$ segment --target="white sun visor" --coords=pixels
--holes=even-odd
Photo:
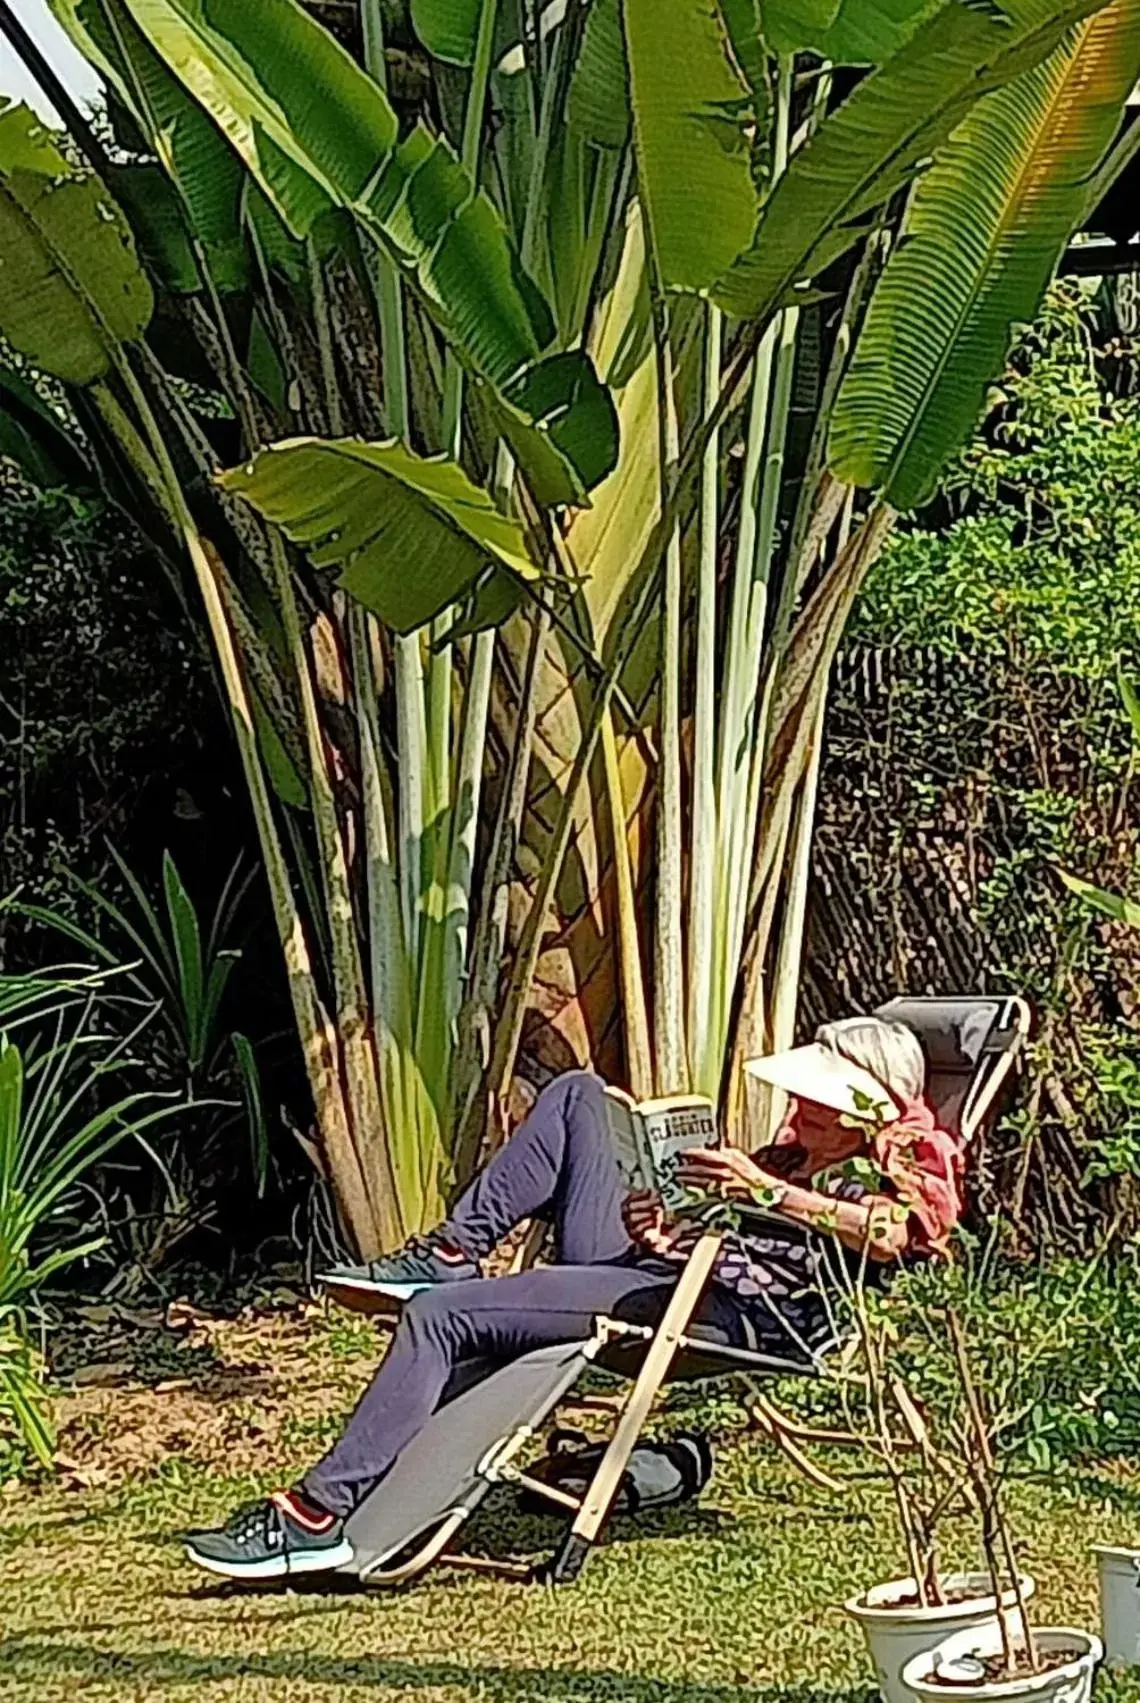
[[[806,1100],[835,1111],[876,1121],[887,1121],[899,1115],[900,1108],[892,1095],[869,1071],[846,1060],[819,1042],[767,1056],[749,1059],[744,1069],[753,1078],[783,1090],[797,1100]]]

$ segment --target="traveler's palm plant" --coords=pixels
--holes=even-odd
[[[604,0],[538,9],[514,0],[361,0],[346,51],[292,0],[52,0],[55,12],[108,82],[116,146],[110,153],[69,110],[73,139],[98,177],[77,169],[22,111],[0,113],[0,331],[32,365],[64,382],[110,488],[194,568],[241,754],[316,1107],[319,1151],[352,1237],[367,1252],[424,1224],[497,1126],[538,964],[557,916],[570,928],[578,976],[601,954],[617,958],[626,1073],[634,1090],[703,1087],[743,1130],[740,1059],[792,1029],[824,684],[853,597],[898,508],[916,503],[972,422],[1015,320],[1030,317],[1062,245],[1120,156],[1108,153],[1140,62],[1138,0],[1010,0],[1000,13],[954,1],[820,13],[750,0]]]

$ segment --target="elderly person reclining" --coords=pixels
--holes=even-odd
[[[587,1072],[570,1072],[550,1082],[521,1126],[459,1200],[445,1224],[387,1259],[331,1272],[328,1281],[408,1300],[390,1347],[339,1440],[297,1485],[239,1511],[220,1529],[188,1534],[187,1554],[199,1566],[230,1577],[257,1579],[334,1569],[352,1558],[343,1523],[439,1406],[480,1374],[542,1345],[584,1339],[601,1313],[652,1323],[660,1317],[697,1230],[692,1224],[668,1225],[655,1196],[624,1194],[608,1136],[603,1084]],[[761,1233],[728,1235],[698,1316],[734,1344],[785,1355],[819,1335],[829,1316],[826,1285],[835,1278],[825,1254],[838,1245],[850,1262],[877,1264],[942,1248],[961,1211],[959,1144],[937,1125],[924,1099],[925,1065],[919,1041],[907,1027],[870,1017],[824,1025],[816,1039],[826,1050],[870,1073],[900,1109],[898,1119],[875,1128],[804,1099],[790,1102],[788,1118],[773,1144],[751,1156],[732,1148],[697,1148],[684,1157],[680,1180],[709,1195],[774,1202],[788,1229],[766,1222]],[[479,1264],[517,1224],[539,1216],[553,1221],[557,1263],[501,1277],[484,1278]],[[835,1175],[835,1168],[859,1156],[870,1158],[881,1181],[875,1190]]]

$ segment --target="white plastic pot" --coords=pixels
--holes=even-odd
[[[971,1593],[962,1600],[935,1607],[920,1605],[913,1600],[917,1593],[913,1578],[884,1583],[845,1603],[846,1611],[861,1624],[875,1669],[883,1703],[915,1703],[914,1694],[902,1679],[905,1666],[914,1657],[957,1633],[990,1627],[997,1633],[997,1604],[989,1572],[943,1574],[940,1583],[948,1596],[963,1588]],[[1009,1590],[1003,1599],[1007,1617],[1018,1620],[1015,1597]],[[1035,1583],[1028,1575],[1021,1578],[1022,1597],[1027,1601],[1034,1593]]]
[[[996,1622],[989,1627],[958,1633],[933,1649],[913,1657],[904,1670],[904,1682],[921,1703],[1025,1703],[1090,1703],[1095,1670],[1105,1654],[1101,1640],[1094,1635],[1074,1628],[1050,1628],[1034,1631],[1034,1641],[1041,1652],[1073,1648],[1073,1659],[1034,1675],[1019,1675],[1016,1679],[991,1682],[939,1684],[932,1678],[937,1664],[947,1663],[962,1655],[989,1656],[1000,1654],[1001,1640]]]
[[[1102,1545],[1095,1547],[1098,1563],[1102,1634],[1107,1663],[1117,1666],[1134,1666],[1140,1663],[1140,1550]]]

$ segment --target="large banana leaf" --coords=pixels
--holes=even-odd
[[[216,122],[269,193],[296,234],[304,236],[332,200],[348,206],[362,196],[392,152],[397,138],[397,120],[382,92],[328,33],[290,0],[126,0],[120,1],[180,83]]]
[[[587,15],[580,49],[572,73],[567,110],[569,124],[599,147],[621,148],[627,140],[630,123],[628,78],[621,12],[621,0],[593,0]]]
[[[461,358],[520,415],[526,428],[539,431],[548,501],[574,502],[617,457],[617,427],[612,405],[585,354],[576,353],[577,382],[568,388],[558,367],[559,404],[552,415],[546,408],[551,387],[541,362],[553,339],[553,323],[548,307],[521,267],[491,200],[474,187],[449,145],[419,125],[399,144],[396,117],[382,90],[294,0],[126,0],[111,0],[123,4],[176,77],[219,125],[296,235],[307,234],[330,200],[354,212],[409,272]],[[512,437],[521,460],[530,467],[525,430]],[[549,458],[553,449],[562,473],[552,496]]]
[[[491,566],[518,580],[538,578],[519,525],[498,512],[491,497],[451,461],[420,458],[399,443],[301,438],[282,442],[260,453],[253,462],[220,475],[221,485],[244,498],[309,553],[316,567],[342,565],[340,584],[396,631],[411,632],[472,591]]]
[[[756,226],[759,207],[747,130],[751,114],[750,91],[733,58],[723,18],[715,0],[622,0],[622,18],[627,51],[639,190],[658,267],[665,285],[698,291],[712,284],[750,245]]]
[[[107,183],[116,200],[127,215],[140,250],[154,278],[173,293],[192,294],[203,288],[191,235],[187,228],[178,194],[170,178],[162,168],[153,163],[132,163],[113,167]]]
[[[1140,74],[1140,0],[1120,0],[1085,23],[1046,62],[974,108],[916,191],[903,236],[873,299],[853,363],[838,396],[830,444],[832,468],[846,482],[879,488],[894,507],[907,510],[929,498],[944,463],[965,441],[983,404],[986,386],[1001,367],[1014,324],[1032,319],[1065,244],[1084,214],[1088,178],[1116,134],[1124,102]]]
[[[16,349],[46,373],[74,384],[89,384],[107,373],[119,344],[139,337],[154,310],[151,288],[139,264],[130,229],[101,183],[92,176],[78,177],[34,114],[25,105],[0,109],[0,331]]]
[[[743,0],[746,5],[758,6],[761,32],[772,49],[785,54],[808,49],[838,64],[880,64],[897,52],[924,13],[932,10],[931,0]]]
[[[713,293],[726,312],[763,322],[791,293],[859,240],[865,231],[864,217],[906,184],[946,139],[979,97],[1005,85],[1045,59],[1059,45],[1067,27],[1098,10],[1102,0],[1003,0],[1002,7],[945,0],[882,68],[870,74],[795,154],[764,208],[753,247],[732,267]]]
[[[176,183],[215,284],[222,290],[238,288],[246,278],[246,256],[241,234],[241,198],[245,173],[239,158],[215,125],[156,54],[120,0],[49,0],[52,12],[81,52],[102,72],[126,106],[142,134],[150,140]],[[174,289],[196,288],[197,265],[179,252],[176,222],[180,209],[160,209],[157,190],[149,189],[144,208],[129,207],[150,217],[149,230],[161,243],[156,259]]]

